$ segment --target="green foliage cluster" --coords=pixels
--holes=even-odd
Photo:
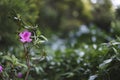
[[[37,53],[41,50],[39,49],[32,48],[32,49],[30,52],[31,58],[30,56],[31,62],[31,66],[32,64],[31,71],[29,76],[29,80],[67,80],[111,80],[119,80],[120,77],[119,76],[120,68],[119,70],[120,64],[119,60],[120,56],[120,52],[119,48],[120,44],[120,39],[118,36],[116,40],[112,40],[115,38],[108,36],[111,35],[101,31],[102,30],[97,28],[94,26],[90,26],[92,27],[88,28],[87,27],[88,31],[78,34],[79,31],[76,31],[72,33],[71,32],[72,36],[71,35],[57,44],[55,39],[57,38],[57,37],[50,40],[50,44],[49,41],[47,44],[50,46],[46,46],[45,49],[47,53],[47,57],[46,55],[44,52],[44,51],[41,53]],[[11,66],[12,63],[17,68],[14,69],[18,71],[16,73],[20,71],[24,74],[23,75],[23,77],[19,80],[24,80],[24,79],[26,68],[24,57],[24,55],[22,51],[22,47],[18,47],[20,48],[14,48],[8,51],[7,55],[10,57],[6,56],[0,58],[2,63],[1,64],[7,65],[5,70],[8,71],[12,70],[7,68]],[[52,46],[56,44],[57,46],[58,44],[58,48],[57,48]],[[18,67],[19,66],[17,65],[22,66],[22,72],[21,69],[21,67]],[[92,39],[94,36],[96,39],[97,40]],[[73,39],[77,42],[72,42],[74,41],[71,39]],[[108,43],[102,43],[106,41]],[[10,61],[6,63],[6,60]],[[2,56],[3,56],[2,52],[1,55]],[[11,53],[13,54],[15,55],[11,55]],[[40,32],[36,33],[39,34],[39,33]],[[40,46],[39,46],[40,48],[42,47]],[[5,52],[4,55],[6,54]],[[87,39],[87,43],[86,41]]]
[[[107,31],[110,31],[111,23],[113,20],[115,16],[114,9],[110,0],[105,0],[102,2],[103,1],[98,1],[98,4],[93,5],[94,7],[93,6],[94,9],[93,14],[95,18],[93,20],[94,23],[101,28]]]
[[[88,24],[94,23],[99,27],[100,27],[105,30],[110,31],[111,23],[115,17],[113,8],[111,2],[108,0],[104,0],[102,4],[101,4],[100,0],[99,2],[98,0],[96,4],[92,4],[91,0],[59,0],[61,1],[55,0],[16,0],[1,0],[0,3],[0,26],[1,24],[0,31],[0,44],[1,44],[0,48],[2,49],[6,49],[6,47],[13,46],[11,45],[16,44],[17,41],[16,41],[12,38],[16,36],[14,34],[16,30],[16,27],[14,26],[17,26],[14,22],[9,19],[9,17],[12,11],[16,11],[18,13],[23,17],[25,21],[29,22],[29,24],[35,23],[41,26],[42,32],[46,33],[48,29],[52,29],[53,31],[57,31],[68,32],[81,25],[81,24],[85,24],[90,25]]]
[[[36,5],[35,4],[36,2],[32,0],[0,0],[0,45],[1,43],[0,48],[1,50],[6,49],[7,49],[7,47],[11,46],[16,44],[15,36],[15,32],[17,28],[16,26],[17,26],[10,18],[12,12],[15,11],[18,13],[19,13],[24,17],[24,21],[25,19],[26,21],[31,23],[35,23],[35,21],[38,16],[37,17],[38,11],[38,9]]]
[[[118,36],[116,40],[115,41],[114,37],[110,37],[111,34],[108,34],[102,31],[94,26],[91,27],[87,29],[89,30],[78,35],[77,31],[73,32],[72,35],[73,36],[69,35],[69,38],[64,39],[60,45],[59,44],[59,42],[56,42],[54,39],[58,38],[57,37],[50,40],[50,44],[48,41],[49,46],[46,46],[45,50],[47,53],[47,57],[46,54],[41,50],[41,45],[39,49],[32,48],[30,52],[31,58],[30,56],[31,63],[31,67],[29,79],[32,80],[78,80],[119,80],[119,75],[120,69],[119,71],[120,63],[120,49],[119,51],[120,43],[120,39]],[[1,51],[1,58],[0,56],[1,63],[5,69],[2,71],[5,71],[1,74],[8,76],[18,80],[18,78],[16,78],[18,72],[22,72],[23,74],[23,76],[20,80],[23,80],[27,69],[25,63],[24,55],[22,51],[24,49],[20,46],[17,48],[12,48],[6,53],[2,53]],[[16,76],[9,75],[9,72],[11,75],[11,70],[13,70],[12,74],[14,71]],[[54,43],[58,45],[58,48],[54,47],[53,48]],[[92,39],[93,36],[97,39],[95,40]],[[35,40],[35,44],[37,41],[39,44],[39,41]],[[73,40],[77,41],[73,43]],[[41,33],[37,32],[38,35]],[[106,41],[107,43],[102,43]],[[36,47],[38,47],[37,44]],[[38,52],[42,51],[41,52],[41,53]],[[8,54],[7,55],[7,56],[4,55]],[[59,40],[61,39],[56,39]],[[13,54],[15,55],[10,55]]]
[[[0,57],[0,63],[1,61],[0,66],[4,67],[3,68],[3,69],[0,74],[1,74],[0,79],[3,80],[19,80],[17,79],[21,78],[25,80],[32,79],[28,77],[30,76],[29,72],[33,69],[35,68],[37,63],[34,62],[38,60],[39,60],[45,56],[45,51],[43,51],[42,44],[43,43],[48,40],[47,39],[47,38],[42,35],[38,28],[38,26],[34,26],[27,24],[26,23],[26,22],[22,20],[20,16],[18,14],[14,13],[15,14],[10,17],[12,18],[16,21],[17,25],[18,23],[19,25],[16,32],[17,32],[16,34],[19,41],[21,41],[22,45],[24,46],[19,45],[21,46],[19,49],[19,47],[14,50],[14,47],[12,50],[12,46],[10,50],[7,52],[1,52]],[[18,73],[22,73],[21,74],[22,77],[19,77]],[[28,38],[32,39],[31,40],[30,42],[28,41],[27,43]],[[24,31],[26,31],[29,33],[24,33]],[[24,41],[22,41],[21,40],[23,37]],[[39,54],[34,54],[36,52]],[[35,50],[38,49],[39,51]]]
[[[46,48],[48,55],[45,61],[40,62],[40,64],[42,68],[41,72],[37,75],[36,73],[36,78],[40,73],[40,76],[38,76],[42,79],[51,80],[89,80],[119,80],[119,65],[120,67],[119,58],[119,54],[120,56],[119,49],[120,44],[119,41],[119,36],[116,40],[112,40],[113,38],[114,37],[110,37],[111,34],[107,34],[99,29],[94,27],[91,27],[88,32],[84,33],[80,33],[82,34],[79,36],[76,35],[76,30],[73,36],[76,42],[74,43],[73,44],[71,36],[64,41],[63,39],[62,42],[64,42],[60,44],[57,49],[55,49],[53,48],[53,52],[50,47],[53,47],[53,45],[50,45],[52,46]],[[96,40],[92,40],[93,35],[95,38],[96,36]],[[57,44],[53,38],[53,44]],[[109,42],[107,43],[101,43],[103,42]],[[56,48],[58,46],[54,47]],[[53,76],[54,74],[54,78]],[[115,76],[116,74],[116,78]],[[85,36],[87,37],[84,37]],[[59,45],[59,42],[58,43]]]
[[[43,0],[43,4],[41,6],[39,16],[40,18],[37,19],[37,23],[44,27],[50,27],[55,30],[62,29],[62,30],[66,29],[70,29],[74,27],[78,27],[81,24],[85,22],[86,23],[88,23],[91,19],[92,21],[91,7],[92,9],[92,7],[89,0],[88,1],[82,0],[73,0],[75,1],[71,0],[47,0],[45,1]]]
[[[0,73],[4,79],[9,80],[9,79],[24,80],[28,67],[26,63],[25,55],[23,51],[23,45],[22,47],[16,39],[19,39],[15,35],[26,29],[32,32],[32,36],[33,42],[29,43],[26,48],[29,52],[30,58],[30,72],[28,80],[118,80],[120,79],[119,75],[120,71],[120,37],[119,39],[120,33],[120,7],[115,11],[112,6],[110,0],[102,0],[103,2],[101,4],[101,0],[97,0],[97,4],[93,4],[88,0],[1,0],[0,3],[0,50],[6,49],[5,51],[0,53],[0,64],[4,69],[2,73]],[[48,36],[52,34],[53,35],[46,44],[45,50],[43,48],[44,45],[40,44],[47,40],[40,32],[37,25],[33,25],[32,23],[36,23],[41,26],[44,33]],[[22,78],[18,78],[17,76],[20,71],[22,74]],[[54,30],[49,33],[49,28]],[[14,43],[18,46],[13,47]],[[30,22],[26,24],[24,21]],[[14,17],[13,21],[10,19]],[[76,25],[81,27],[77,27],[76,29]],[[47,57],[46,55],[45,51],[47,52]],[[81,26],[80,25],[82,24],[86,24]],[[22,17],[24,19],[21,19],[21,15]],[[17,24],[14,23],[15,20]],[[13,14],[18,13],[20,14]],[[117,39],[114,38],[117,37]],[[48,29],[48,34],[47,32]]]

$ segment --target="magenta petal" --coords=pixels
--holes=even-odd
[[[25,42],[31,42],[32,40],[31,38],[30,40],[31,34],[31,32],[30,32],[26,30],[22,32],[19,34],[19,35],[21,39],[19,40],[24,43]]]
[[[31,32],[26,32],[28,38],[29,37],[31,36]]]
[[[27,42],[31,42],[32,40],[33,39],[28,39]]]
[[[3,68],[0,64],[0,74],[3,70]]]
[[[31,32],[29,32],[28,34],[29,38],[31,36]]]
[[[20,41],[24,43],[25,42],[27,41],[23,39],[20,39]]]
[[[23,34],[22,32],[18,35],[22,38],[23,38]]]
[[[26,31],[22,34],[23,38],[29,38],[31,36],[31,32]]]

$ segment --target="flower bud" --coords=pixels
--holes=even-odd
[[[0,74],[3,70],[3,68],[0,64]]]
[[[22,78],[22,73],[20,71],[17,75],[18,78]]]

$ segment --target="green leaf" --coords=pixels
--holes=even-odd
[[[112,47],[115,53],[118,54],[119,54],[117,50],[118,49],[116,49],[113,47]]]
[[[107,67],[106,66],[114,59],[111,58],[106,60],[98,66],[100,67],[99,68],[103,69]]]
[[[3,56],[3,58],[7,60],[12,62],[12,60],[10,56]]]
[[[74,76],[74,73],[72,72],[68,72],[64,74],[63,75],[63,76],[67,76],[67,78]]]
[[[13,54],[11,58],[12,58],[12,62],[15,66],[18,62],[18,60]]]
[[[94,80],[99,76],[97,75],[94,75],[90,76],[88,80]]]
[[[42,40],[48,41],[48,40],[45,36],[41,35],[39,36],[42,38],[44,39]]]
[[[38,36],[42,34],[41,33],[40,30],[37,29],[36,33]]]
[[[112,42],[112,45],[119,45],[120,43],[120,42]]]
[[[40,73],[41,72],[39,71],[44,72],[43,68],[41,67],[35,67],[35,69],[38,75]]]
[[[26,65],[21,63],[17,63],[17,65],[27,68],[27,66]]]

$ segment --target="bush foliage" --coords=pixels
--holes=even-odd
[[[119,74],[120,72],[120,32],[119,24],[120,20],[120,7],[114,9],[110,0],[103,0],[103,3],[99,0],[95,3],[90,2],[93,0],[34,0],[1,0],[0,3],[0,61],[0,80],[58,80],[119,80],[120,78]],[[23,35],[26,30],[29,35],[29,39],[24,36],[19,36],[21,32]],[[24,42],[24,41],[20,42],[21,37],[28,41]],[[48,38],[48,40],[42,35],[45,34]],[[39,25],[34,25],[34,23],[37,24]]]

